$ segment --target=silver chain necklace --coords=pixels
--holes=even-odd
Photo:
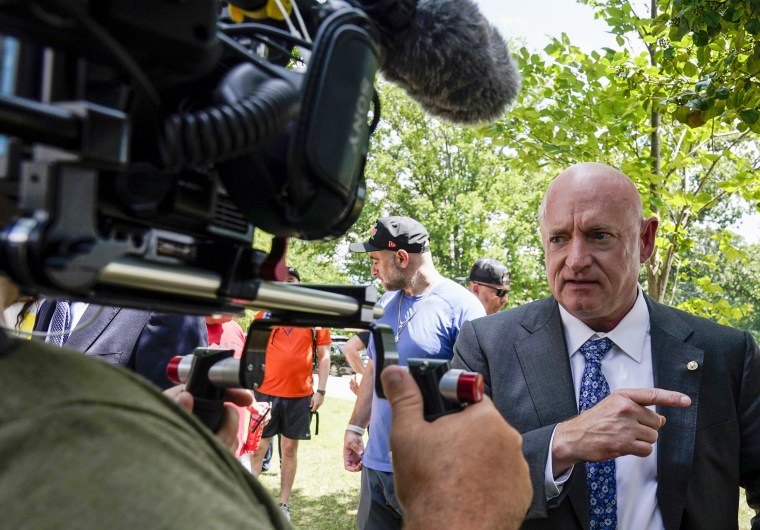
[[[395,342],[398,343],[400,339],[400,335],[403,330],[417,313],[429,294],[433,291],[434,286],[431,286],[427,292],[417,304],[412,313],[405,321],[401,322],[401,308],[403,299],[405,295],[401,290],[398,302],[397,327],[397,331],[394,338]]]

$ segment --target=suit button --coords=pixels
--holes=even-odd
[[[691,371],[697,370],[699,365],[698,364],[696,361],[691,361],[687,363],[687,368],[690,372]]]

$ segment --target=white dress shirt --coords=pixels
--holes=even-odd
[[[630,311],[614,329],[607,333],[595,332],[580,320],[569,313],[560,305],[561,318],[565,334],[567,350],[569,354],[576,399],[576,406],[586,359],[578,350],[589,339],[608,337],[614,344],[602,361],[602,371],[609,385],[611,392],[617,389],[654,387],[649,312],[640,286],[636,302]],[[657,443],[653,452],[645,458],[630,455],[616,458],[617,505],[618,525],[619,530],[660,530],[664,528],[656,497],[657,485]],[[555,480],[553,476],[551,450],[546,461],[545,488],[547,499],[555,498],[572,472],[572,468]]]
[[[83,302],[71,302],[71,329],[72,331],[76,328],[89,305],[89,303]]]

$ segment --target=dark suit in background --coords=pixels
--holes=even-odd
[[[692,405],[686,408],[658,407],[658,412],[667,417],[667,423],[659,432],[657,460],[657,499],[666,529],[703,530],[736,529],[739,485],[746,487],[748,504],[756,510],[760,508],[760,353],[751,335],[646,299],[650,314],[652,352],[655,387],[683,392],[692,398]],[[588,501],[583,463],[576,464],[560,496],[547,502],[544,491],[544,475],[551,436],[556,424],[579,414],[558,303],[551,297],[522,307],[465,323],[456,342],[453,366],[479,372],[484,375],[488,393],[507,421],[523,434],[524,453],[530,465],[534,496],[524,528],[555,530],[589,528]],[[760,518],[754,517],[752,530],[760,528]],[[697,370],[688,370],[690,360],[699,363]]]
[[[206,325],[203,317],[151,312],[110,306],[98,306],[90,304],[69,336],[65,346],[112,364],[124,366],[141,375],[163,389],[173,385],[166,376],[166,365],[173,356],[191,354],[196,347],[206,346],[208,342]],[[55,307],[54,303],[46,300],[40,309],[35,325],[35,330],[44,332],[48,329]]]

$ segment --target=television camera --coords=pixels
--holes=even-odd
[[[268,310],[273,318],[253,323],[234,384],[254,388],[263,377],[263,357],[270,328],[282,324],[366,329],[378,314],[374,287],[284,285],[287,238],[330,239],[344,234],[359,216],[365,199],[364,169],[370,136],[381,115],[373,80],[384,59],[383,38],[410,23],[415,11],[415,0],[298,0],[291,3],[272,0],[238,0],[228,3],[211,0],[8,0],[0,9],[0,33],[4,35],[0,130],[5,136],[0,163],[0,198],[17,211],[0,235],[0,266],[29,294],[189,314],[240,313],[247,308]],[[275,235],[269,254],[252,247],[255,227]],[[302,31],[297,36],[286,29],[293,13]],[[375,329],[376,343],[382,344],[383,329]],[[206,366],[197,377],[208,379]]]

